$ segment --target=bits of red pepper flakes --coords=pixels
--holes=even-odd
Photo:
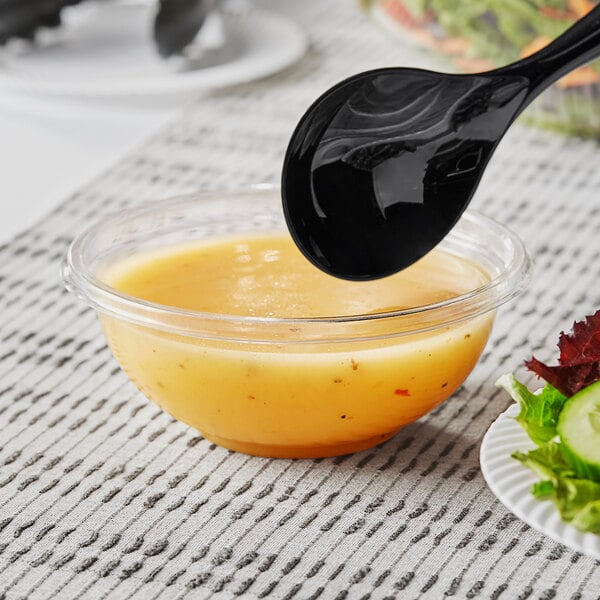
[[[410,396],[409,390],[407,389],[395,389],[394,392],[395,395],[406,396]]]

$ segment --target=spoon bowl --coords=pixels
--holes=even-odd
[[[458,75],[406,68],[384,68],[357,74],[336,85],[318,98],[303,116],[290,140],[283,167],[282,194],[287,225],[298,247],[315,265],[334,276],[355,280],[377,279],[406,268],[434,248],[450,231],[468,205],[499,141],[522,110],[540,93],[561,76],[600,54],[600,7],[596,8],[546,48],[518,63],[486,73]]]

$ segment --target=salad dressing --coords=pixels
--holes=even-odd
[[[494,317],[493,312],[453,325],[408,335],[390,335],[389,319],[365,319],[358,337],[355,322],[339,323],[339,339],[318,339],[308,333],[325,331],[329,323],[284,322],[273,340],[266,342],[252,335],[252,318],[325,318],[373,314],[437,303],[480,287],[490,279],[483,269],[465,259],[437,250],[400,274],[370,282],[347,282],[322,273],[305,260],[288,236],[276,234],[226,238],[209,242],[198,242],[135,255],[106,267],[100,278],[121,292],[156,304],[182,308],[181,320],[186,320],[190,311],[249,319],[244,339],[196,337],[152,329],[104,315],[100,316],[110,347],[134,382],[150,398],[175,417],[199,429],[208,438],[231,449],[267,456],[300,457],[335,455],[363,449],[390,438],[401,426],[423,415],[452,394],[474,366],[488,338]]]

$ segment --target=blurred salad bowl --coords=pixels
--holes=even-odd
[[[532,54],[546,45],[592,9],[598,2],[590,0],[522,0],[516,3],[507,3],[494,0],[373,0],[360,0],[363,6],[376,21],[389,31],[401,34],[404,39],[408,36],[419,44],[436,50],[449,57],[456,68],[463,72],[479,72],[496,68]],[[587,137],[600,138],[600,61],[595,61],[567,75],[533,103],[521,117],[523,122],[560,132]]]

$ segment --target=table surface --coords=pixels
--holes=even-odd
[[[151,106],[140,102],[136,104],[120,101],[90,102],[83,99],[40,97],[0,91],[0,161],[4,168],[2,177],[4,193],[0,197],[0,244],[9,240],[23,230],[33,226],[49,212],[67,198],[110,167],[125,154],[132,151],[177,114],[179,107],[163,104]]]
[[[64,290],[56,272],[66,246],[77,232],[107,211],[191,190],[243,187],[258,181],[277,182],[286,141],[307,104],[332,83],[358,70],[394,64],[432,65],[432,56],[383,34],[352,2],[270,3],[301,21],[311,38],[311,50],[299,64],[263,81],[206,94],[97,177],[83,184],[43,218],[0,247],[0,598],[338,598],[587,598],[599,597],[600,567],[594,560],[570,550],[523,524],[506,510],[488,489],[480,473],[478,458],[481,437],[510,400],[493,385],[499,374],[515,370],[530,381],[520,365],[533,351],[542,361],[554,357],[557,333],[600,305],[600,223],[598,145],[516,126],[503,141],[473,202],[478,209],[510,225],[524,240],[535,262],[535,277],[526,293],[499,311],[497,325],[482,359],[461,389],[440,408],[375,449],[340,458],[317,460],[267,460],[229,452],[213,445],[145,400],[120,370],[104,342],[94,313]]]

